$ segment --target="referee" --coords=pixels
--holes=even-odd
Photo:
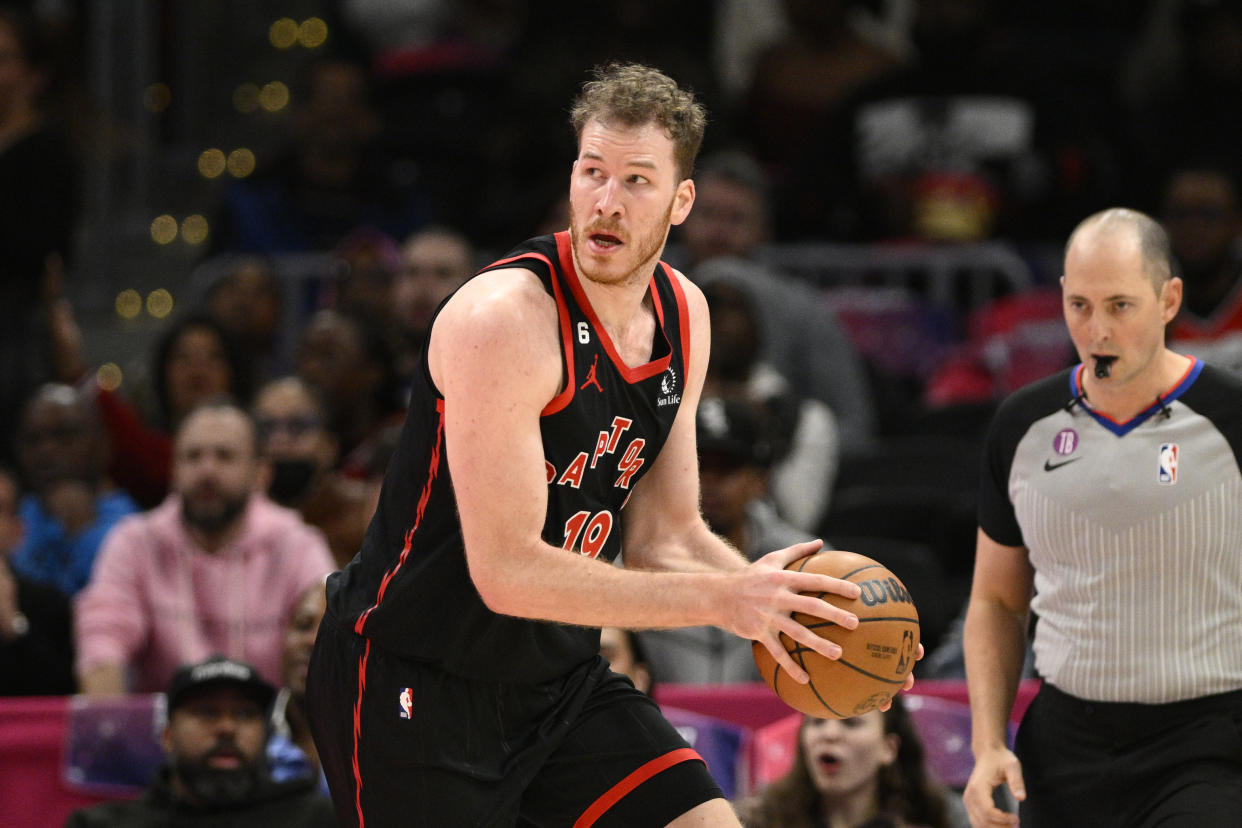
[[[1165,347],[1165,327],[1179,310],[1183,285],[1172,273],[1168,236],[1152,218],[1129,209],[1110,209],[1088,217],[1072,233],[1066,248],[1062,281],[1064,316],[1081,364],[1021,389],[1002,404],[989,431],[982,474],[975,572],[964,634],[976,765],[963,795],[973,826],[1023,826],[1236,826],[1242,818],[1242,385],[1236,377]],[[1032,611],[1035,663],[1044,684],[1021,722],[1013,753],[1006,744],[1006,727],[1015,696]],[[1007,788],[1019,805],[1016,815],[993,804],[995,788]]]

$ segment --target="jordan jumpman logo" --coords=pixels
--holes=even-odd
[[[584,390],[589,385],[594,385],[602,393],[603,389],[598,380],[596,371],[598,363],[598,354],[596,354],[594,361],[588,372],[586,379],[579,389]]]

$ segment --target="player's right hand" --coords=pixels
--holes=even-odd
[[[833,593],[852,599],[859,597],[860,589],[855,583],[820,574],[785,570],[788,564],[821,550],[823,541],[815,540],[772,552],[734,573],[735,587],[732,591],[732,606],[722,608],[725,613],[721,626],[735,634],[761,643],[790,677],[803,684],[810,678],[789,654],[779,638],[781,633],[828,658],[840,658],[842,648],[793,619],[792,613],[802,613],[824,619],[847,629],[855,629],[858,624],[857,616],[816,596],[821,593]]]
[[[1025,785],[1020,763],[1015,754],[1007,748],[998,747],[976,755],[974,768],[963,793],[963,801],[973,828],[1012,828],[1019,825],[1018,814],[1007,812],[998,807],[994,798],[994,792],[998,786],[1006,785],[1013,798],[1020,802],[1026,799]]]

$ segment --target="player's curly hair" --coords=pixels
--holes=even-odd
[[[706,111],[690,90],[680,88],[674,80],[656,69],[639,64],[614,62],[595,68],[592,74],[593,80],[586,82],[571,109],[570,121],[579,140],[586,124],[593,118],[605,123],[631,127],[654,122],[664,129],[674,141],[674,156],[680,179],[691,178],[706,126]]]

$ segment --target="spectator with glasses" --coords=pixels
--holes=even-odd
[[[267,492],[272,501],[299,511],[305,521],[323,531],[338,568],[348,562],[359,549],[378,498],[378,484],[349,478],[335,471],[339,450],[339,439],[327,428],[325,408],[318,394],[301,378],[290,376],[271,381],[257,392],[253,407],[261,453],[271,471]]]

